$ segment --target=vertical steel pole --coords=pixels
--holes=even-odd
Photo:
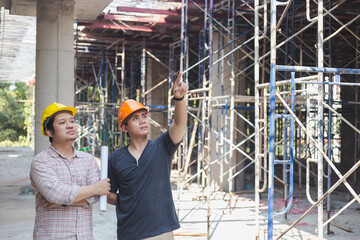
[[[355,134],[354,137],[354,141],[355,145],[354,150],[354,164],[355,164],[358,158],[359,142],[359,135]],[[356,190],[359,185],[358,178],[358,171],[355,171],[353,175],[353,180],[355,183],[355,188]],[[358,102],[359,98],[359,87],[355,87],[355,102]],[[359,57],[359,51],[356,51],[356,68],[360,68],[359,62],[360,64]],[[355,120],[355,127],[358,128],[359,126],[359,118],[356,117]],[[356,33],[358,37],[360,33],[360,26],[357,26],[356,29]],[[360,42],[357,38],[356,43],[356,48],[359,49],[359,44]],[[358,107],[355,107],[355,116],[358,116]],[[356,82],[359,82],[360,80],[360,76],[358,75],[356,75]]]
[[[204,126],[202,129],[202,136],[203,150],[204,148],[203,155],[203,169],[205,169],[208,155],[205,157],[206,142],[206,138],[205,135],[207,130],[206,128],[206,124],[208,124],[208,120],[206,119],[208,115],[207,109],[210,102],[206,98],[206,92],[204,92],[204,101],[202,105],[202,114]],[[204,53],[203,57],[205,58],[209,50],[207,50],[208,44],[208,35],[207,37],[208,31],[208,0],[205,0],[204,15],[204,32],[203,37],[204,37],[203,41],[204,45]],[[208,84],[208,80],[206,78],[206,66],[207,65],[203,64],[203,88],[206,88]],[[202,183],[203,189],[205,188],[206,184],[207,171],[205,170],[203,174],[202,175]],[[209,237],[209,231],[208,233],[208,239]],[[206,153],[209,155],[209,152]]]
[[[115,64],[114,62],[115,66],[114,68],[115,74],[115,78],[113,82],[114,82],[114,86],[116,84],[118,84],[118,56],[117,58],[118,50],[118,43],[116,43],[115,58]],[[120,96],[120,99],[122,103],[122,96]]]
[[[169,88],[168,93],[168,127],[170,126],[171,122],[171,113],[170,108],[171,110],[171,104],[172,86],[173,70],[173,66],[174,46],[175,45],[171,44],[169,46],[169,68],[168,85]]]
[[[121,63],[121,76],[123,87],[123,92],[122,94],[124,99],[128,98],[126,97],[126,93],[125,88],[126,90],[125,72],[126,72],[125,69],[125,42],[123,42],[122,45]]]
[[[144,94],[145,90],[145,86],[146,72],[146,54],[145,43],[145,39],[142,44],[142,48],[141,63],[141,87],[142,87],[141,91],[141,95]],[[143,97],[140,97],[142,102],[145,103],[146,103],[145,98],[145,96],[141,96]],[[145,99],[142,99],[143,98]]]
[[[208,118],[207,116],[209,128],[208,129],[208,145],[207,168],[207,222],[207,239],[210,240],[210,225],[211,227],[210,221],[211,213],[210,209],[211,185],[211,156],[212,148],[211,150],[212,136],[211,138],[212,130],[211,132],[212,126],[212,103],[211,105],[212,91],[213,82],[212,78],[213,72],[212,74],[213,68],[213,0],[210,0],[209,13],[209,69],[209,81],[208,104]]]
[[[184,59],[186,44],[186,33],[185,28],[186,28],[185,24],[186,14],[187,13],[185,9],[187,6],[185,3],[186,0],[182,0],[181,11],[181,25],[180,46],[180,69],[179,73],[183,74],[182,73],[184,69]],[[180,157],[177,153],[178,160],[177,158],[177,164],[178,174],[177,179],[178,185],[177,183],[178,193],[177,199],[178,201],[178,207],[177,211],[179,216],[180,206],[180,198],[182,186],[180,186],[181,176],[181,171],[182,167],[181,160],[181,155]],[[172,81],[172,75],[171,70],[170,68],[169,80],[170,84]],[[178,153],[182,150],[179,150],[185,145],[183,144],[179,147]],[[170,98],[171,99],[169,95],[169,104],[170,102]],[[182,76],[183,80],[185,76]],[[169,107],[169,111],[170,113],[170,109]]]
[[[185,38],[185,0],[182,0],[181,11],[181,33],[180,40],[181,38],[180,59],[180,70],[181,74],[183,71],[184,65],[183,67],[184,59],[184,48],[186,43],[184,42],[186,41]]]
[[[254,38],[254,66],[255,98],[255,219],[256,235],[256,239],[260,239],[260,225],[259,221],[260,215],[260,194],[259,190],[260,186],[260,161],[259,157],[260,151],[260,145],[259,147],[260,142],[259,125],[260,111],[259,90],[257,87],[259,83],[259,76],[260,78],[259,69],[259,11],[259,0],[254,1],[255,7],[255,15]]]
[[[98,131],[99,137],[99,141],[101,141],[100,145],[102,145],[103,142],[104,144],[105,128],[105,121],[104,117],[105,113],[104,108],[105,110],[105,102],[104,89],[105,89],[103,81],[103,72],[104,56],[104,52],[105,51],[101,50],[100,64],[99,73],[99,89],[100,101],[99,118],[100,120],[98,124],[99,133]]]
[[[294,147],[295,129],[294,118],[295,117],[291,116],[290,125],[290,167],[289,172],[290,170],[289,183],[290,181],[289,188],[289,198],[288,196],[289,201],[289,205],[292,206],[293,196],[293,185],[294,181],[293,177],[294,173],[294,151],[295,153]],[[295,106],[295,72],[291,72],[291,111],[294,112]]]
[[[108,49],[106,49],[105,62],[104,60],[105,68],[105,85],[103,89],[104,91],[104,104],[103,106],[104,110],[104,114],[103,119],[104,117],[103,124],[103,137],[102,146],[107,146],[107,134],[108,132],[107,127],[108,129],[107,122],[107,110],[106,110],[108,99],[108,60]]]
[[[328,113],[328,157],[331,161],[332,149],[332,111],[329,110]],[[329,194],[327,198],[327,219],[331,218],[330,217],[331,209],[331,195]],[[328,191],[331,187],[331,168],[329,164],[327,170],[328,177],[327,182],[327,189]],[[333,86],[331,85],[329,85],[329,91],[328,104],[331,108],[332,106],[332,98]],[[327,224],[327,234],[329,235],[331,230],[330,229],[330,224]],[[332,76],[328,79],[331,81],[332,81]]]
[[[235,54],[233,53],[231,57],[231,75],[230,82],[231,86],[230,105],[230,143],[234,144],[234,109],[235,81]],[[229,191],[230,195],[229,204],[230,208],[229,209],[231,214],[231,205],[232,195],[234,183],[233,177],[234,155],[234,150],[232,150],[229,155],[230,159],[229,180],[230,178],[229,187]],[[232,26],[231,49],[232,51],[235,47],[234,41],[235,37],[235,0],[233,0],[232,3]]]
[[[200,174],[201,168],[201,163],[204,161],[200,160],[202,161],[199,160],[202,159],[203,154],[200,153],[203,151],[202,137],[203,135],[202,134],[203,128],[204,130],[203,124],[199,124],[198,133],[198,146],[197,151],[198,149],[197,172],[198,173],[197,180],[197,184],[200,185],[200,183],[201,175],[204,175],[202,174]],[[199,35],[199,61],[201,60],[203,55],[202,50],[203,46],[202,41],[202,32],[200,32]],[[203,64],[199,64],[199,88],[202,88],[202,82],[201,80],[203,76],[202,69],[203,71]],[[205,104],[201,104],[202,109],[203,107],[203,105]],[[198,107],[200,107],[200,104],[198,104]],[[203,100],[198,100],[201,101],[205,101]],[[200,115],[203,116],[203,114]]]
[[[131,48],[130,57],[130,95],[132,99],[134,97],[133,93],[134,83],[134,48]],[[137,96],[136,91],[135,90],[135,100]]]
[[[276,0],[271,0],[271,11],[270,15],[271,23],[270,56],[270,121],[269,138],[270,136],[269,143],[269,166],[268,197],[268,240],[272,240],[273,236],[273,207],[274,185],[274,163],[275,141],[275,91],[276,73],[275,69],[276,63]]]
[[[323,0],[318,0],[318,30],[317,55],[318,67],[324,67],[324,60],[323,37]],[[318,113],[317,117],[318,119],[318,123],[319,135],[317,143],[321,150],[323,150],[323,108],[322,104],[323,98],[323,84],[318,84]],[[318,154],[318,173],[317,171],[318,179],[318,200],[323,196],[323,158],[321,154]],[[323,239],[323,202],[321,201],[318,206],[318,239]],[[318,76],[318,81],[323,83],[323,73],[319,71]]]
[[[332,149],[331,151],[332,145],[332,113],[329,109],[328,112],[328,157],[331,161]],[[328,47],[329,49],[328,56],[329,54],[329,67],[332,67],[332,39],[329,39]],[[327,198],[327,219],[331,218],[330,217],[331,211],[331,193]],[[332,171],[330,166],[328,163],[327,171],[328,170],[327,189],[328,191],[331,187],[331,173]],[[332,106],[332,98],[333,86],[329,84],[328,89],[329,87],[328,103],[331,108]],[[328,30],[329,28],[329,37],[332,33],[332,18],[330,15],[328,18],[329,25]],[[327,224],[327,234],[329,235],[331,234],[331,230],[330,228],[331,224]],[[332,0],[329,0],[329,4],[328,8],[331,9],[332,7]],[[329,81],[333,81],[332,77],[334,76],[330,74]],[[356,112],[354,116],[357,116]]]

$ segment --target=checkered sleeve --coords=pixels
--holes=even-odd
[[[75,199],[79,193],[80,186],[75,185],[71,185],[63,183],[56,172],[54,167],[51,164],[51,160],[43,156],[44,157],[35,157],[31,164],[30,176],[32,180],[41,194],[48,202],[53,203],[60,205],[70,205]]]
[[[91,185],[100,180],[100,172],[99,167],[96,161],[92,155],[90,155],[89,163],[89,172],[88,185]],[[99,201],[99,196],[93,196],[91,197],[86,199],[89,205],[93,205],[95,203]]]

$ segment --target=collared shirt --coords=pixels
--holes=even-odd
[[[90,185],[99,180],[100,173],[99,168],[93,156],[87,153],[74,150],[74,153],[71,160],[67,160],[64,156],[51,145],[48,149],[43,151],[34,157],[31,164],[30,177],[31,181],[36,197],[36,215],[33,235],[34,239],[83,239],[89,240],[93,239],[92,228],[92,204],[98,201],[99,197],[95,196],[86,199],[88,206],[81,207],[79,206],[70,206],[78,195],[80,187]],[[54,208],[48,208],[48,203],[53,203],[61,205]]]

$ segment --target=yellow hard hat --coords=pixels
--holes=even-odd
[[[129,100],[124,101],[120,107],[118,112],[118,116],[119,126],[121,126],[126,118],[133,113],[139,110],[143,109],[147,111],[148,114],[149,112],[149,107],[147,106],[145,106],[139,102],[136,101],[132,99],[127,99]]]
[[[43,111],[41,121],[41,128],[42,134],[47,137],[49,137],[48,136],[45,131],[44,127],[44,123],[47,119],[51,117],[56,113],[60,111],[67,111],[71,112],[72,115],[75,116],[77,110],[75,109],[77,108],[69,107],[68,107],[60,103],[57,103],[55,102],[51,104]]]

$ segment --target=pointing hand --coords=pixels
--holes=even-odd
[[[182,80],[182,73],[179,73],[176,80],[175,81],[173,87],[173,94],[175,98],[181,98],[185,95],[188,90],[188,85],[184,82]]]

